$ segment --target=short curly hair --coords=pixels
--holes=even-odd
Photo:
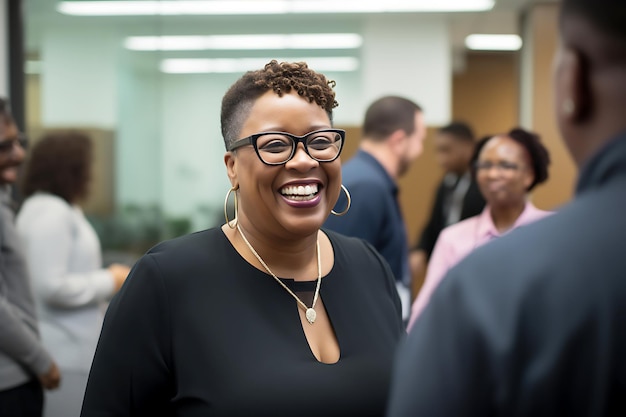
[[[86,197],[88,192],[88,186],[91,176],[92,152],[92,142],[86,134],[76,131],[60,131],[44,135],[31,150],[22,181],[22,194],[27,197],[37,192],[47,192],[62,198],[70,204],[75,203],[78,199]]]
[[[292,89],[312,103],[314,102],[326,111],[332,122],[332,111],[338,104],[335,98],[334,86],[336,82],[327,79],[324,75],[309,68],[305,62],[288,63],[272,60],[261,69],[247,72],[230,87],[222,99],[221,116],[221,131],[227,151],[230,145],[239,138],[240,131],[256,99],[271,89],[279,96],[289,93]]]
[[[544,182],[548,179],[548,167],[550,163],[550,159],[549,152],[542,143],[539,135],[533,132],[528,131],[518,127],[513,129],[504,135],[489,135],[484,137],[477,143],[471,161],[471,166],[475,177],[476,173],[474,168],[482,150],[488,141],[497,136],[507,136],[520,144],[527,152],[530,158],[534,175],[534,179],[527,189],[527,191],[532,190],[535,186]]]

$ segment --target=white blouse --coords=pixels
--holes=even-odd
[[[103,319],[103,305],[114,293],[114,281],[110,272],[102,267],[101,247],[98,237],[79,207],[70,205],[63,199],[47,193],[37,193],[25,200],[17,218],[17,230],[24,246],[24,251],[38,305],[42,340],[61,368],[80,370],[88,370],[94,353]]]

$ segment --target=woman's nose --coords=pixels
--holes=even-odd
[[[498,165],[495,164],[488,167],[489,168],[484,168],[484,174],[487,178],[492,179],[496,179],[501,176],[502,171]]]
[[[25,157],[26,151],[24,147],[20,141],[15,141],[11,150],[11,155],[12,159],[17,159],[21,160]]]
[[[318,166],[319,162],[312,158],[306,151],[303,144],[299,143],[297,146],[292,159],[287,162],[286,165],[287,168],[297,169],[302,171],[306,171]]]

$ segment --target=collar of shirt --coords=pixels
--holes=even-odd
[[[581,169],[576,191],[578,195],[601,186],[617,177],[621,177],[626,175],[626,131],[621,133],[608,143],[593,156],[589,159]]]
[[[542,216],[543,212],[535,207],[532,203],[526,202],[525,208],[521,214],[517,219],[511,228],[503,233],[500,233],[497,229],[492,219],[489,206],[486,206],[479,216],[477,225],[476,236],[477,241],[481,243],[500,236],[520,226],[535,220]]]
[[[371,166],[374,171],[382,178],[384,178],[394,196],[397,196],[399,190],[397,185],[393,179],[378,160],[373,156],[367,152],[359,149],[355,155],[355,156]]]

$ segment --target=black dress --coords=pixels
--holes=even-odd
[[[310,349],[304,333],[296,302],[272,277],[256,269],[240,256],[220,229],[210,229],[160,244],[141,259],[109,307],[91,371],[81,415],[85,417],[126,416],[380,416],[384,414],[394,350],[404,333],[393,275],[382,258],[364,241],[328,232],[335,255],[334,267],[322,280],[320,295],[337,338],[341,353],[338,363],[327,364],[317,361]],[[285,282],[300,294],[314,290],[315,281],[297,283],[286,278]]]

